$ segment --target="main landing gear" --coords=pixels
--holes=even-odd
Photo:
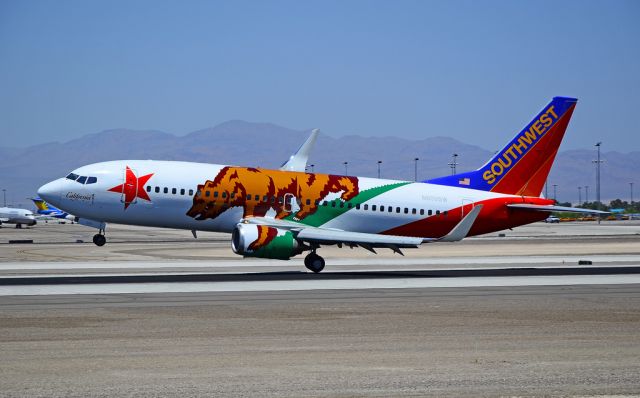
[[[99,230],[101,231],[97,234],[93,236],[93,243],[99,247],[105,245],[106,241],[106,238],[104,234],[104,230]]]
[[[319,273],[324,269],[325,265],[325,260],[320,256],[314,250],[306,256],[304,260],[305,267],[315,273]]]

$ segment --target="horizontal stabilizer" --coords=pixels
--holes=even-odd
[[[546,205],[524,204],[508,204],[507,207],[511,208],[537,211],[550,212],[573,212],[577,213],[600,214],[610,214],[609,212],[589,209],[570,207],[560,206]]]

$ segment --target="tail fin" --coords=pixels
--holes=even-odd
[[[508,194],[530,196],[539,196],[541,193],[578,99],[563,97],[554,97],[552,101],[518,134],[501,150],[478,170],[429,180],[424,182],[442,185],[462,187]]]
[[[52,210],[50,209],[49,209],[47,204],[45,201],[38,197],[34,198],[31,198],[31,201],[32,200],[39,211],[43,211]]]

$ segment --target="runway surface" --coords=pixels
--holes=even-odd
[[[0,315],[0,372],[4,396],[56,397],[159,396],[197,397],[202,396],[330,397],[351,396],[636,396],[640,390],[640,347],[638,341],[640,326],[640,285],[615,285],[588,286],[484,287],[410,289],[316,290],[276,292],[176,293],[37,296],[3,297]]]
[[[541,224],[451,244],[426,245],[401,257],[385,251],[376,256],[360,251],[323,248],[328,266],[319,276],[305,271],[300,258],[287,262],[239,258],[230,252],[227,235],[205,233],[195,242],[188,232],[112,226],[108,245],[100,249],[86,242],[93,231],[78,225],[44,225],[21,231],[0,228],[0,381],[2,396],[58,397],[155,396],[285,396],[640,396],[640,223],[615,223],[598,226],[593,224],[549,225]],[[34,238],[34,244],[10,245],[3,239]],[[578,265],[580,261],[591,261],[593,265]]]

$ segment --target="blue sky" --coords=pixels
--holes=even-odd
[[[258,2],[168,1],[1,1],[0,5],[0,146],[23,146],[52,141],[66,141],[82,135],[112,128],[155,129],[180,135],[232,119],[274,123],[299,130],[317,127],[329,135],[385,135],[412,138],[448,136],[489,149],[499,149],[555,95],[574,96],[580,100],[562,149],[589,148],[602,139],[604,150],[640,150],[640,132],[635,118],[640,109],[640,2],[636,1],[384,1]]]

